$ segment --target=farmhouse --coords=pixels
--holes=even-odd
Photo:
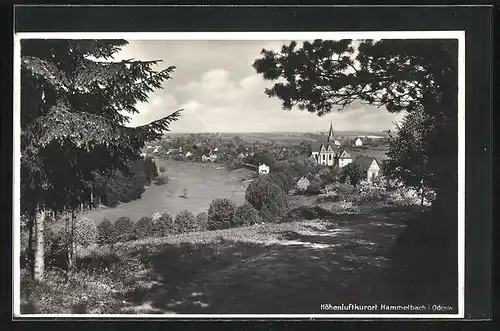
[[[305,177],[303,177],[299,179],[299,180],[296,184],[296,189],[299,191],[305,191],[310,184],[310,181]]]
[[[270,170],[270,167],[265,164],[260,164],[258,168],[258,170],[259,174],[265,175],[263,174],[269,174]]]
[[[359,137],[355,140],[354,145],[354,146],[358,147],[363,145],[363,142],[362,141]]]
[[[362,158],[355,161],[359,166],[361,170],[365,175],[366,173],[366,177],[365,179],[370,182],[374,179],[378,177],[380,172],[380,166],[378,162],[375,158]]]
[[[311,156],[317,164],[332,166],[338,165],[336,166],[342,167],[353,161],[352,158],[348,152],[341,148],[340,143],[335,139],[332,124],[330,124],[330,127],[326,142],[316,142],[311,144]]]
[[[351,156],[347,151],[343,150],[339,156],[338,159],[338,165],[339,167],[343,167],[352,162],[353,160]]]
[[[204,155],[202,155],[202,162],[215,162],[217,159],[217,155],[215,154],[211,154],[208,156],[207,157],[204,153]]]

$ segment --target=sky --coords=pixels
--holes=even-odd
[[[149,102],[137,105],[140,113],[131,115],[131,126],[142,125],[167,115],[180,108],[184,109],[178,121],[171,124],[170,128],[172,133],[201,132],[308,132],[327,131],[331,121],[335,131],[357,131],[376,132],[394,128],[395,123],[401,119],[402,114],[391,114],[384,108],[371,107],[357,103],[341,111],[334,111],[327,115],[320,117],[313,113],[296,109],[282,110],[280,99],[270,98],[264,94],[265,87],[272,87],[272,82],[266,81],[254,71],[252,64],[263,48],[278,50],[288,41],[257,41],[253,40],[241,41],[200,41],[196,40],[180,41],[146,40],[148,41],[131,41],[117,55],[114,59],[163,60],[155,69],[160,70],[172,65],[176,67],[171,79],[164,83],[164,88],[151,93]]]

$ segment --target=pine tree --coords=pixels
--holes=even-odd
[[[113,60],[113,56],[128,43],[124,40],[21,40],[21,204],[24,214],[38,214],[33,225],[39,230],[44,210],[72,212],[88,199],[98,176],[109,178],[117,170],[128,175],[130,161],[138,159],[145,142],[159,139],[170,123],[177,119],[181,110],[148,124],[136,127],[127,126],[131,118],[126,114],[138,113],[137,102],[148,102],[148,93],[163,87],[163,82],[170,79],[175,67],[171,66],[158,72],[152,68],[161,61]],[[35,278],[43,279],[43,241],[39,241],[35,262]]]
[[[279,53],[264,49],[253,65],[256,71],[265,79],[275,82],[273,86],[265,90],[266,95],[281,99],[283,108],[289,110],[295,107],[322,116],[334,110],[341,110],[354,103],[366,103],[378,107],[384,106],[390,112],[425,112],[433,121],[433,130],[423,139],[427,142],[423,151],[428,157],[428,168],[434,175],[427,184],[436,191],[445,211],[451,203],[456,203],[457,178],[457,149],[449,147],[457,145],[458,129],[457,121],[458,97],[458,40],[396,40],[362,40],[357,47],[352,40],[337,40],[322,40],[306,41],[299,45],[295,40],[283,46]]]

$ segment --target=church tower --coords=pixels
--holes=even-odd
[[[332,123],[330,123],[329,134],[328,132],[327,142],[333,142],[334,138],[334,135]]]

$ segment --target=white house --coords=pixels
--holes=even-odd
[[[334,140],[334,145],[338,147],[342,145],[341,144],[338,140]]]
[[[153,151],[153,153],[158,153],[158,152],[160,148],[160,146],[156,146]]]
[[[219,150],[216,146],[213,150],[213,152],[218,152]]]
[[[142,154],[140,154],[142,158],[143,156],[143,158],[147,156],[147,153],[141,153]]]
[[[299,179],[299,180],[296,184],[296,189],[299,191],[305,191],[310,184],[310,181],[305,177],[303,177]]]
[[[375,158],[366,158],[364,159],[356,160],[356,163],[358,163],[362,171],[366,174],[366,180],[370,182],[371,181],[379,176],[380,172],[380,166],[378,162]]]
[[[270,167],[265,164],[260,164],[258,168],[258,170],[259,174],[265,175],[263,174],[269,174],[270,170]]]
[[[192,156],[194,154],[189,151],[187,153],[186,151],[185,157],[188,158]]]
[[[362,141],[359,137],[355,140],[354,145],[358,147],[363,145],[363,142]]]
[[[202,162],[206,162],[210,160],[210,158],[205,155],[202,155]]]
[[[338,164],[340,168],[341,168],[352,162],[353,160],[351,156],[346,150],[342,151],[338,158]]]

